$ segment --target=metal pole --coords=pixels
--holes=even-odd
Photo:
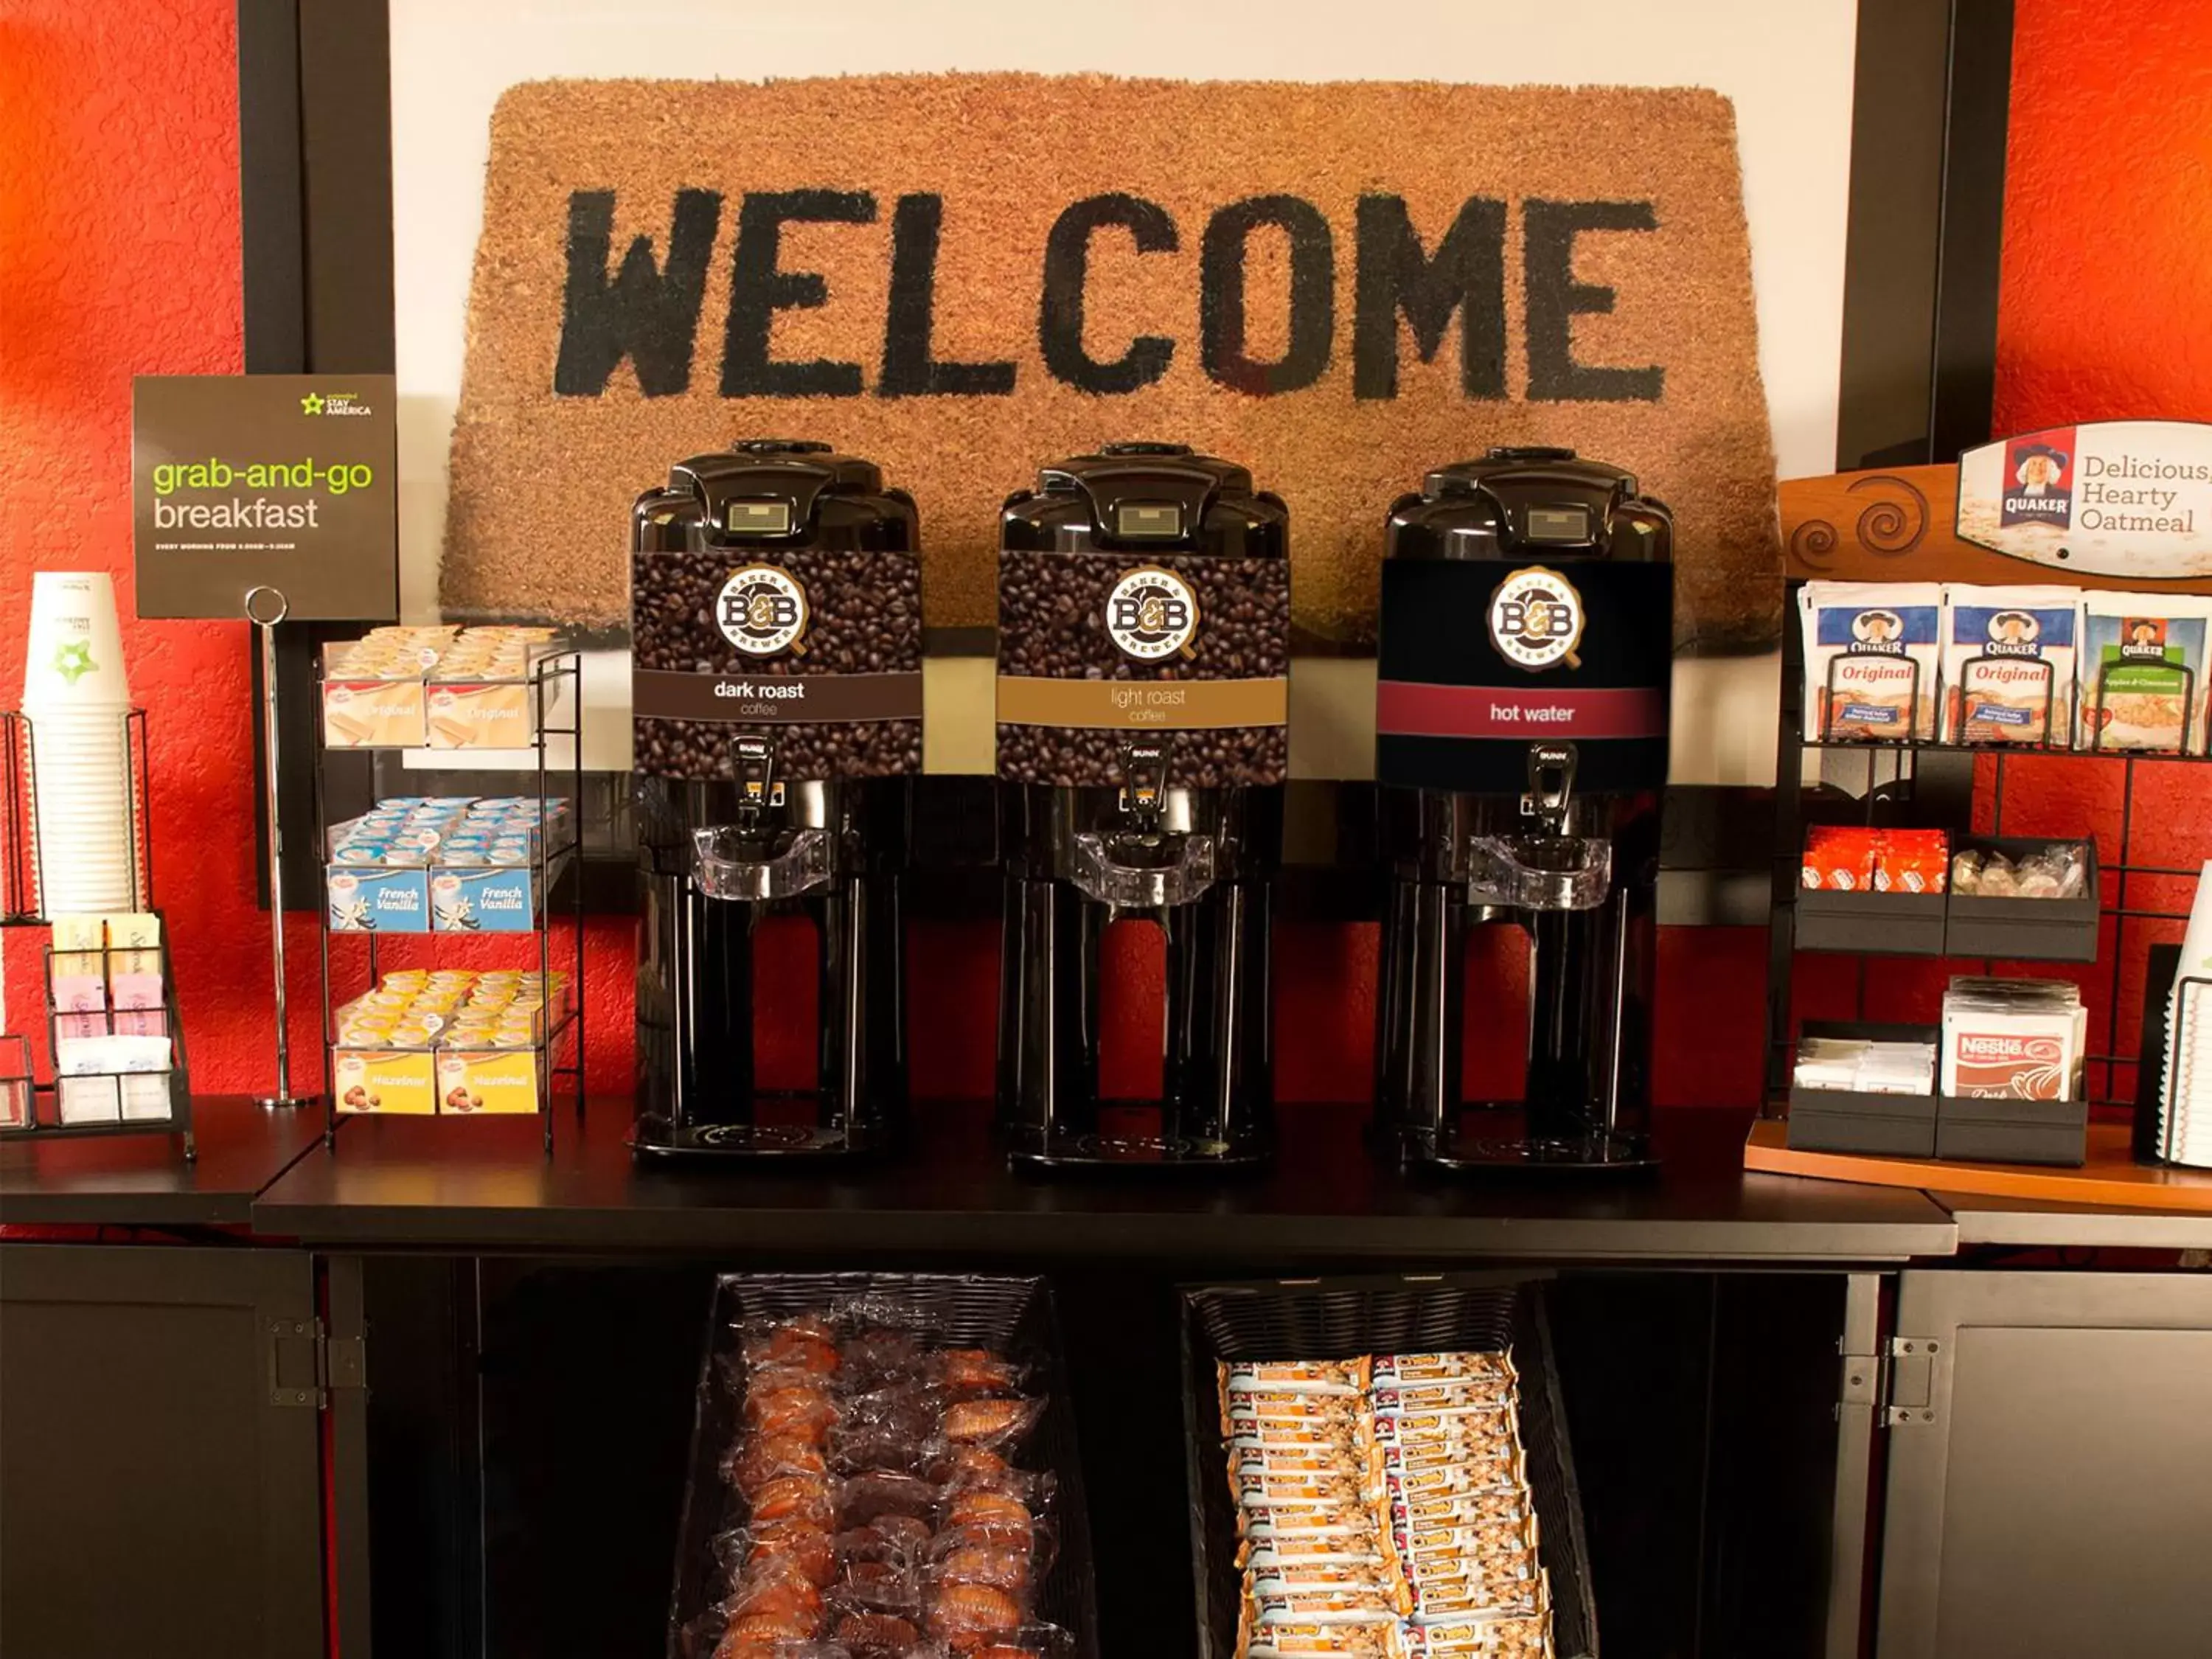
[[[264,805],[267,848],[267,880],[271,921],[276,1075],[275,1093],[256,1098],[264,1109],[297,1109],[313,1103],[293,1093],[289,1076],[288,1009],[282,854],[283,851],[278,790],[278,719],[276,629],[289,613],[289,603],[279,589],[257,585],[245,597],[245,615],[259,629],[262,690],[259,713],[263,730]]]

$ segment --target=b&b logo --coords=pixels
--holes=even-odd
[[[2071,512],[2073,428],[2067,428],[2030,434],[2013,440],[2007,444],[2000,518],[2001,527],[2029,523],[2050,524],[2062,529],[2071,527]]]
[[[1107,605],[1107,629],[1116,647],[1133,659],[1157,663],[1180,652],[1188,654],[1199,623],[1199,605],[1191,587],[1173,573],[1156,568],[1139,568],[1122,575],[1109,593]]]
[[[1581,666],[1576,650],[1583,634],[1586,617],[1577,589],[1560,574],[1542,567],[1530,567],[1512,573],[1497,587],[1488,609],[1489,629],[1494,646],[1506,660],[1531,672],[1540,672],[1564,660],[1571,667]]]
[[[803,655],[803,639],[810,619],[805,588],[794,577],[778,566],[757,564],[741,568],[731,574],[718,595],[715,617],[722,634],[738,650],[750,656],[766,658],[788,650]]]

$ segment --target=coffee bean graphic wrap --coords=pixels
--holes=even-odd
[[[631,560],[633,669],[641,676],[667,674],[720,677],[724,683],[921,674],[921,562],[918,556],[872,551],[727,549],[635,554]],[[922,763],[921,719],[748,721],[640,716],[634,720],[635,769],[660,776],[707,780],[734,777],[732,747],[740,736],[762,736],[777,743],[776,775],[788,781],[881,776],[918,772]],[[732,572],[754,563],[770,563],[787,573],[806,590],[806,629],[793,647],[767,659],[741,652],[723,633],[715,616],[720,594]]]
[[[1289,658],[1290,577],[1288,561],[1167,554],[1001,552],[999,563],[1000,687],[1002,715],[1021,681],[1099,682],[1102,698],[1116,684],[1132,689],[1189,686],[1193,707],[1244,707],[1282,700],[1267,681],[1286,685]],[[1127,744],[1165,733],[1174,741],[1170,787],[1200,787],[1280,783],[1287,774],[1287,726],[1279,714],[1257,724],[1083,726],[999,720],[998,775],[1009,781],[1061,787],[1110,786],[1121,783],[1120,753]],[[1196,599],[1199,620],[1186,649],[1155,663],[1134,659],[1117,645],[1109,628],[1108,603],[1117,582],[1139,566],[1168,571],[1187,586]]]

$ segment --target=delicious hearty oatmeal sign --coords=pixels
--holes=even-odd
[[[916,487],[933,624],[993,623],[996,507],[1047,457],[1128,437],[1182,441],[1283,482],[1291,512],[1297,623],[1346,641],[1371,638],[1382,515],[1425,468],[1504,443],[1563,443],[1631,468],[1676,512],[1681,637],[1720,651],[1771,644],[1780,610],[1771,441],[1761,386],[1733,109],[1705,90],[1382,83],[1197,82],[1000,74],[865,76],[775,82],[552,80],[509,88],[495,110],[453,462],[440,597],[450,615],[533,613],[610,621],[623,614],[629,498],[674,457],[749,434],[804,435],[867,455]]]

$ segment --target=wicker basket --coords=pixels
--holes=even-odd
[[[1580,1503],[1540,1285],[1528,1275],[1474,1275],[1380,1279],[1360,1279],[1215,1285],[1187,1289],[1183,1296],[1187,1446],[1200,1659],[1232,1659],[1241,1594],[1235,1562],[1236,1528],[1218,1425],[1216,1362],[1224,1359],[1337,1358],[1377,1353],[1512,1348],[1520,1377],[1520,1421],[1540,1534],[1540,1555],[1552,1584],[1554,1647],[1559,1659],[1597,1659],[1597,1631]]]
[[[742,1398],[730,1380],[740,1322],[762,1316],[788,1317],[861,1296],[891,1302],[925,1318],[933,1334],[951,1346],[987,1346],[1018,1355],[1036,1364],[1048,1403],[1021,1462],[1053,1471],[1059,1486],[1054,1512],[1059,1534],[1058,1556],[1038,1590],[1036,1615],[1073,1633],[1075,1659],[1097,1659],[1099,1652],[1089,1529],[1072,1410],[1049,1288],[1044,1279],[955,1274],[844,1273],[725,1274],[715,1281],[704,1341],[668,1629],[667,1659],[708,1659],[688,1650],[684,1631],[709,1606],[717,1589],[711,1540],[742,1518],[742,1502],[719,1474],[739,1425]]]

